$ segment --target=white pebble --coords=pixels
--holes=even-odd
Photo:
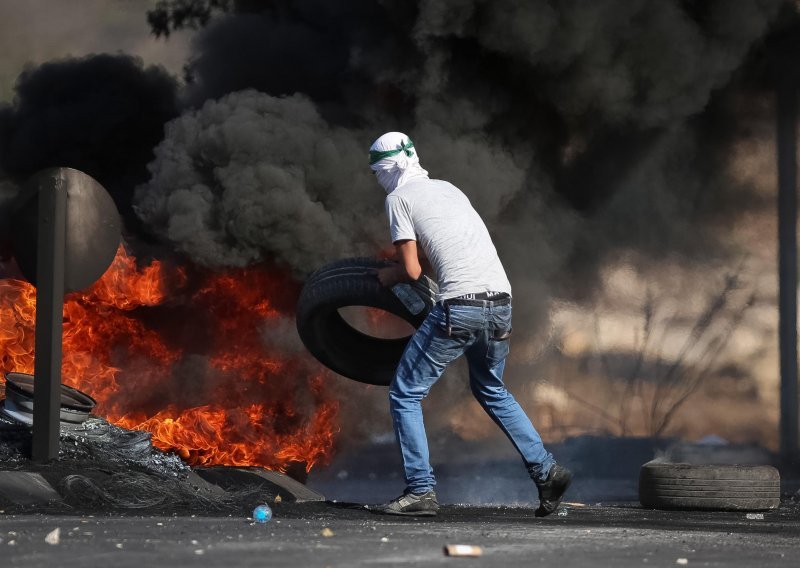
[[[48,533],[45,537],[45,543],[52,545],[58,545],[60,541],[60,528],[57,528]]]

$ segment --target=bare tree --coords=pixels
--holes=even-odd
[[[733,293],[741,288],[738,272],[726,276],[721,290],[709,296],[704,309],[695,319],[676,354],[671,356],[665,355],[665,346],[668,338],[686,315],[677,309],[659,325],[656,317],[660,309],[656,297],[649,290],[642,307],[642,327],[634,331],[634,360],[628,367],[623,378],[624,386],[615,405],[604,408],[572,392],[568,393],[571,398],[605,420],[612,430],[622,436],[632,434],[630,422],[638,404],[646,435],[653,437],[661,437],[671,424],[677,412],[699,389],[708,375],[712,372],[731,336],[740,325],[747,311],[755,303],[755,294],[751,293],[737,301]],[[603,374],[608,377],[614,376],[607,349],[598,348],[598,355]],[[595,334],[600,339],[599,320],[595,317]],[[646,384],[654,385],[646,390]]]

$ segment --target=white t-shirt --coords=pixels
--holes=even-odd
[[[505,292],[511,295],[511,287],[486,227],[466,196],[457,188],[446,181],[423,178],[417,178],[403,184],[388,195],[385,204],[393,243],[402,240],[416,240],[434,269],[439,290],[438,300],[445,300],[466,294],[488,292]]]

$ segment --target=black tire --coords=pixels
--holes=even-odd
[[[412,314],[390,290],[380,284],[376,276],[376,269],[390,265],[388,261],[364,258],[342,260],[325,266],[311,275],[305,283],[298,302],[296,320],[299,335],[306,347],[319,361],[332,370],[350,379],[373,385],[389,385],[409,337],[394,339],[385,339],[369,336],[350,326],[338,312],[339,308],[351,306],[364,306],[382,309],[403,319],[416,328],[420,325],[433,305],[437,286],[425,276],[411,285],[426,307],[418,314]]]
[[[778,471],[774,467],[758,465],[698,465],[674,463],[650,462],[641,467],[639,481],[639,498],[643,508],[681,510],[754,511],[777,509],[780,503],[780,479]]]

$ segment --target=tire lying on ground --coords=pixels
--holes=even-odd
[[[778,471],[774,467],[758,465],[699,465],[675,463],[650,462],[641,467],[639,481],[639,497],[642,507],[656,509],[685,510],[748,511],[761,511],[779,508],[780,500],[780,479]]]
[[[410,285],[419,299],[420,312],[413,314],[395,295],[390,289],[381,285],[376,276],[377,269],[391,265],[389,261],[366,258],[352,258],[338,261],[325,266],[313,273],[305,283],[298,302],[296,320],[298,332],[307,349],[324,365],[347,378],[374,385],[389,385],[409,337],[390,339],[374,337],[358,331],[345,321],[338,310],[350,306],[363,306],[381,309],[405,320],[415,328],[419,327],[435,302],[436,284],[425,276]]]

